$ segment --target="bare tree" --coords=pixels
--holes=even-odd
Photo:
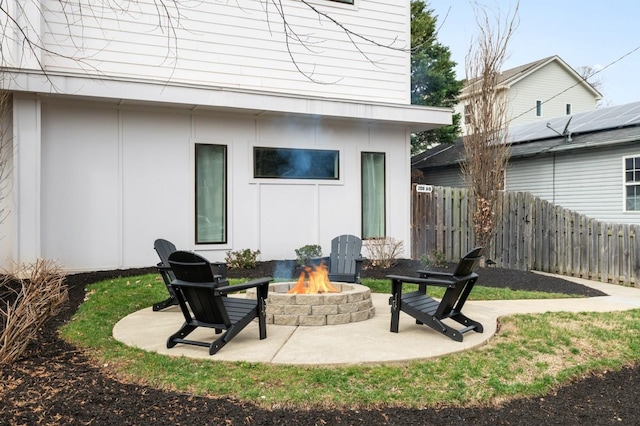
[[[463,174],[471,193],[474,229],[476,244],[488,252],[497,228],[497,222],[501,216],[501,192],[504,188],[504,172],[507,166],[509,157],[506,91],[501,89],[498,84],[500,71],[507,55],[507,45],[517,27],[518,3],[513,13],[503,21],[499,14],[489,16],[485,8],[476,7],[476,21],[480,32],[473,41],[466,58],[465,67],[469,93],[468,122],[468,135],[463,138],[465,159],[462,165]]]

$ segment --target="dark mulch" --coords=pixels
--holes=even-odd
[[[69,308],[43,329],[41,339],[26,358],[9,366],[0,366],[0,424],[15,425],[55,424],[102,425],[185,424],[234,425],[525,425],[640,424],[636,389],[640,386],[640,366],[588,376],[543,397],[519,399],[496,406],[473,408],[443,407],[439,409],[413,409],[393,408],[365,409],[358,407],[342,410],[318,410],[264,409],[242,401],[201,397],[118,381],[110,376],[108,367],[97,365],[79,350],[57,337],[56,329],[70,318],[84,298],[84,286],[95,280],[150,271],[150,269],[73,275],[68,278],[70,289]],[[481,285],[570,293],[594,296],[599,295],[586,287],[560,279],[496,268],[484,268],[479,271]],[[383,277],[387,274],[413,274],[416,268],[415,262],[403,261],[395,269],[385,271],[365,270],[364,276]],[[251,272],[231,270],[229,275],[246,277],[272,275],[274,264],[265,262]]]

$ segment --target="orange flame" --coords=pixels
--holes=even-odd
[[[316,294],[332,292],[338,293],[341,292],[332,285],[328,277],[328,271],[324,263],[323,263],[318,266],[311,267],[307,266],[300,275],[297,284],[287,292],[290,294]]]

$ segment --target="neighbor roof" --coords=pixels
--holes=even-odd
[[[541,68],[552,62],[556,62],[579,81],[581,81],[593,92],[597,99],[601,99],[602,95],[598,91],[563,60],[559,56],[554,55],[506,70],[501,72],[497,81],[499,89],[508,89],[514,84]],[[473,86],[480,79],[472,79],[463,89],[461,93],[461,98],[468,96]]]
[[[546,121],[510,126],[508,139],[510,144],[511,158],[523,157],[547,153],[599,147],[612,144],[635,143],[640,139],[640,102],[633,103],[554,118]],[[412,167],[423,168],[431,168],[447,166],[459,163],[463,157],[464,149],[461,137],[455,143],[450,145],[444,144],[412,157]]]

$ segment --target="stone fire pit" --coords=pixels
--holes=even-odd
[[[364,321],[373,317],[376,313],[371,300],[371,292],[369,288],[359,284],[332,282],[333,286],[340,290],[340,293],[305,294],[286,294],[289,290],[295,286],[295,282],[270,283],[266,312],[267,323],[275,325],[308,326],[316,326],[346,324],[352,322]],[[247,290],[247,298],[255,298],[255,289]]]

